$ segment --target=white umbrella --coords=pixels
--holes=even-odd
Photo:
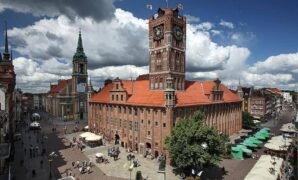
[[[93,133],[89,132],[86,132],[79,135],[79,136],[83,138],[85,138],[91,136],[92,136]]]
[[[101,153],[97,153],[94,155],[98,158],[103,157],[105,155]]]
[[[94,134],[91,136],[89,136],[84,139],[87,141],[98,141],[102,139],[102,136],[99,136]]]
[[[89,129],[89,126],[88,125],[83,128],[87,130]]]

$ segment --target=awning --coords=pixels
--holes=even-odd
[[[280,131],[284,132],[293,133],[297,132],[297,131],[294,124],[292,123],[286,123],[288,124],[284,124],[280,130]]]
[[[252,143],[259,145],[257,144],[262,144],[263,142],[254,137],[249,137],[248,140],[252,142],[254,142]]]
[[[278,176],[281,172],[280,171],[283,160],[282,158],[275,157],[271,158],[273,157],[269,155],[262,155],[254,166],[247,175],[244,180],[254,180],[261,179],[272,180],[276,180]],[[270,173],[270,168],[273,168],[275,172],[276,173]]]
[[[248,149],[246,146],[242,145],[237,145],[242,151],[249,155],[253,154],[252,153],[252,150]]]
[[[272,137],[272,139],[267,142],[264,146],[265,147],[268,149],[276,151],[283,151],[287,150],[289,145],[290,145],[292,141],[293,140],[288,138],[284,139],[281,135],[279,136]]]

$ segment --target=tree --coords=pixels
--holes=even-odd
[[[251,116],[251,114],[247,112],[243,112],[242,115],[242,121],[243,119],[242,127],[245,129],[251,129],[255,127],[256,126],[254,122],[253,121],[253,116]]]
[[[204,121],[204,115],[201,111],[194,112],[193,118],[178,121],[171,134],[171,136],[167,137],[165,141],[165,145],[169,153],[170,158],[174,166],[180,171],[186,174],[190,174],[192,168],[195,172],[196,175],[198,171],[200,166],[205,163],[208,164],[216,164],[221,160],[221,156],[224,152],[224,141],[223,137],[219,135],[216,129],[208,126]]]

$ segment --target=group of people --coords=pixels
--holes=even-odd
[[[70,146],[74,151],[75,146],[79,149],[80,149],[82,153],[84,146],[81,139],[77,140],[77,138],[75,137],[73,137],[73,141],[71,143],[70,141]]]
[[[120,153],[119,147],[115,147],[113,146],[112,148],[108,148],[108,156],[115,158],[114,159],[115,162],[117,160]]]
[[[82,174],[85,173],[89,173],[87,174],[91,173],[91,169],[93,165],[91,161],[88,162],[85,160],[81,162],[78,160],[76,162],[72,162],[73,169],[74,168],[78,168],[80,173]]]

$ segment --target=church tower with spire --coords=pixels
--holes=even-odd
[[[88,75],[87,70],[87,57],[85,54],[82,41],[81,31],[80,30],[76,51],[73,57],[73,61],[72,80],[72,91],[74,98],[75,96],[74,103],[74,111],[77,115],[77,119],[83,119],[86,117],[87,113],[87,95],[88,91],[87,86]]]
[[[5,21],[5,35],[4,39],[5,39],[4,47],[4,51],[1,56],[1,52],[0,54],[0,83],[5,84],[6,87],[8,92],[13,92],[15,87],[16,75],[14,71],[13,61],[12,60],[12,56],[10,52],[9,51],[8,44],[7,25]]]

